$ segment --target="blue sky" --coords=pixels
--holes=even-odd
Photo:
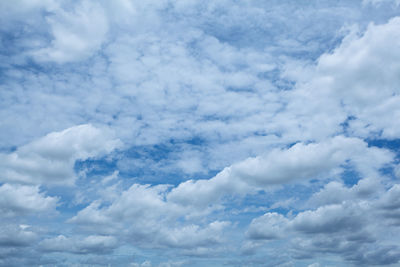
[[[175,1],[165,0],[133,1],[129,0],[97,1],[18,0],[0,2],[0,266],[129,266],[133,267],[202,266],[292,266],[318,267],[339,266],[400,266],[399,228],[400,224],[400,166],[399,162],[400,132],[400,0],[320,1],[251,1]]]

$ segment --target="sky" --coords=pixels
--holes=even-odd
[[[400,0],[221,0],[215,1],[193,0],[116,0],[110,1],[8,0],[0,2],[0,266],[58,266],[172,267],[185,266],[279,266],[283,267],[400,266],[400,20]]]

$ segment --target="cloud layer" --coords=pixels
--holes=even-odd
[[[400,225],[399,149],[400,89],[400,33],[399,0],[338,1],[312,1],[306,4],[291,0],[262,2],[256,1],[132,1],[128,0],[67,2],[55,0],[37,1],[20,0],[12,4],[6,1],[0,5],[0,266],[363,266],[396,266],[400,261],[397,233]]]

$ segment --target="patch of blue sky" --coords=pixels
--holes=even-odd
[[[17,146],[4,146],[0,147],[0,153],[4,153],[6,154],[14,152],[17,150]]]
[[[368,146],[372,146],[380,148],[388,149],[395,154],[394,163],[399,165],[400,161],[400,139],[392,139],[394,140],[386,139],[367,139]],[[379,171],[383,176],[387,176],[392,178],[393,179],[399,179],[396,177],[395,170],[392,164],[386,164],[388,165],[382,167]]]
[[[108,155],[100,158],[90,158],[86,160],[79,160],[75,161],[74,168],[75,173],[79,173],[83,171],[87,177],[98,176],[106,176],[112,174],[116,169],[117,171],[117,160],[118,160],[116,156],[112,156]],[[118,152],[115,153],[118,154]]]
[[[296,82],[292,80],[282,77],[282,75],[281,71],[277,68],[270,71],[257,74],[257,78],[258,77],[262,79],[267,80],[273,84],[278,90],[285,91],[293,90],[295,88]]]
[[[399,156],[400,150],[400,139],[391,139],[393,140],[387,139],[367,139],[368,146],[374,146],[380,148],[384,148],[392,150],[395,153]]]
[[[65,224],[66,221],[74,216],[78,212],[90,204],[88,202],[98,198],[98,195],[90,192],[89,189],[85,194],[85,199],[78,202],[77,197],[77,193],[79,192],[75,187],[71,187],[67,190],[63,187],[54,186],[50,187],[42,186],[48,196],[57,197],[58,199],[58,205],[56,209],[58,213],[54,219],[50,220],[48,219],[55,215],[37,217],[32,215],[30,220],[34,223],[38,225],[47,225],[55,234],[58,230],[61,234],[67,232],[74,226]],[[79,189],[81,192],[88,188],[93,188],[90,184],[86,184],[85,187]]]
[[[119,159],[116,164],[118,170],[121,177],[131,178],[140,183],[149,183],[153,185],[166,183],[176,185],[187,179],[199,179],[210,178],[218,172],[218,170],[210,170],[206,172],[201,172],[190,174],[184,173],[175,163],[180,160],[181,153],[182,153],[186,150],[202,150],[205,143],[205,140],[199,137],[194,137],[187,140],[178,140],[172,139],[168,142],[155,145],[134,146],[120,153]]]
[[[350,187],[358,183],[359,180],[363,178],[355,169],[354,167],[348,164],[345,164],[347,165],[341,166],[343,170],[343,171],[340,176],[341,180],[343,181],[346,186]]]
[[[343,134],[347,135],[351,135],[351,133],[349,133],[350,122],[357,119],[356,117],[351,115],[352,116],[347,116],[346,120],[342,123],[340,125],[342,128]],[[341,102],[341,106],[344,106],[343,102],[342,104]]]
[[[395,3],[397,1],[380,1],[379,5],[364,5],[363,8],[363,12],[367,18],[377,24],[381,24],[386,23],[391,18],[399,15],[400,9],[400,5],[399,5]],[[367,23],[364,23],[363,27],[367,27]],[[379,1],[375,1],[378,3]],[[374,1],[369,1],[372,2]]]
[[[267,191],[261,190],[256,193],[249,194],[241,198],[229,197],[224,201],[225,209],[225,214],[219,215],[233,221],[239,225],[239,227],[244,227],[250,223],[252,219],[261,216],[267,212],[273,212],[287,216],[287,215],[292,216],[297,214],[304,209],[303,205],[312,195],[314,193],[318,191],[322,188],[322,184],[320,181],[319,184],[304,185],[298,184],[289,184],[280,188],[272,189]]]

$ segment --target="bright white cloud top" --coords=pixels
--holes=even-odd
[[[324,1],[196,1],[133,1],[129,0],[99,1],[18,0],[0,2],[0,266],[350,266],[400,266],[400,153],[400,2],[396,0]]]

